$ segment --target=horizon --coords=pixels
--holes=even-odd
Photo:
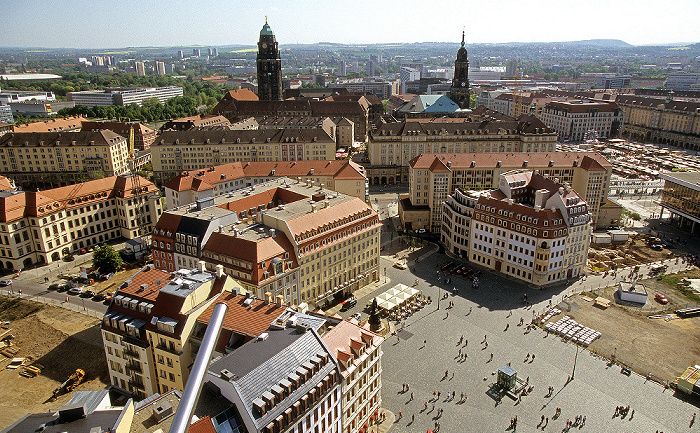
[[[410,0],[397,9],[388,4],[360,0],[351,5],[335,0],[313,5],[287,0],[241,1],[233,11],[229,3],[218,0],[197,4],[180,0],[164,0],[155,4],[124,0],[113,2],[96,0],[85,8],[79,8],[65,0],[54,0],[50,9],[41,3],[21,0],[4,0],[5,10],[22,19],[11,20],[5,24],[3,48],[98,50],[114,48],[251,46],[257,43],[259,32],[267,17],[280,45],[340,44],[359,45],[459,42],[464,27],[468,45],[487,44],[571,42],[600,39],[620,40],[634,46],[659,46],[691,44],[697,39],[694,18],[700,15],[700,2],[677,0],[672,7],[650,0],[638,0],[631,9],[625,4],[594,0],[581,4],[560,5],[552,0],[533,0],[525,4],[514,0],[503,0],[495,13],[491,5],[457,0],[447,0],[438,7],[426,7],[424,3]],[[56,22],[64,24],[56,31],[36,31]],[[649,24],[673,22],[673,26]]]

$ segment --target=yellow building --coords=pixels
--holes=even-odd
[[[534,170],[563,184],[568,184],[586,201],[593,216],[594,226],[598,226],[598,212],[601,205],[607,202],[612,165],[599,154],[595,152],[548,152],[519,153],[467,153],[425,154],[410,160],[409,173],[409,196],[399,202],[399,213],[404,229],[409,230],[424,228],[436,233],[440,230],[442,206],[448,196],[458,188],[466,190],[479,190],[497,188],[500,174],[516,169],[525,169]],[[430,223],[416,228],[412,222],[419,218]],[[410,204],[410,219],[405,216]],[[421,212],[422,206],[422,216],[416,212]]]
[[[109,130],[91,132],[23,132],[6,134],[0,137],[0,171],[13,179],[20,185],[32,183],[62,185],[86,180],[97,174],[108,177],[122,174],[128,171],[128,146],[127,139]]]

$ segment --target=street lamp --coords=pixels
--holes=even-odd
[[[576,346],[575,360],[574,361],[572,373],[571,378],[572,381],[574,378],[576,364],[578,352],[578,348],[579,348],[578,344],[574,345]]]

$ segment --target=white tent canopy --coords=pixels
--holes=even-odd
[[[399,284],[375,297],[375,298],[379,307],[385,310],[391,310],[402,305],[416,296],[421,291],[403,284]]]

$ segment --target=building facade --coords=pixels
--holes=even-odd
[[[189,369],[196,355],[192,353],[189,338],[196,319],[216,298],[217,294],[239,288],[232,279],[220,272],[216,274],[203,271],[203,265],[195,270],[183,269],[173,273],[155,269],[148,265],[120,286],[102,320],[101,331],[109,372],[111,384],[131,393],[140,400],[156,393],[165,393],[174,389],[182,392],[189,376]]]
[[[330,161],[258,162],[239,162],[211,167],[207,169],[184,172],[164,184],[167,210],[190,204],[200,200],[231,192],[242,188],[264,183],[282,177],[286,177],[303,181],[310,180],[331,190],[359,198],[369,203],[369,190],[364,167],[352,161],[342,160],[328,160]]]
[[[546,104],[541,113],[541,119],[548,127],[556,131],[560,140],[582,141],[590,131],[595,131],[598,138],[614,138],[622,131],[624,115],[622,111],[615,102],[594,102],[574,101],[560,102],[554,101]]]
[[[441,240],[450,252],[480,265],[540,287],[584,275],[591,232],[591,216],[586,203],[577,193],[566,186],[532,171],[519,170],[500,174],[498,189],[480,193],[471,192],[458,189],[447,200],[443,208],[441,230]]]
[[[184,171],[193,171],[240,161],[325,161],[335,157],[336,147],[335,140],[323,129],[314,128],[310,129],[280,129],[164,131],[151,147],[151,159],[156,179],[164,181],[180,174]]]
[[[35,264],[46,264],[61,260],[64,256],[75,253],[81,249],[119,238],[133,239],[150,233],[161,214],[160,193],[152,183],[140,177],[137,182],[131,176],[114,176],[79,184],[36,192],[22,191],[1,191],[0,195],[3,211],[0,216],[0,266],[5,269],[22,269]]]
[[[260,32],[260,36],[258,44],[258,52],[256,60],[257,67],[258,89],[258,96],[260,100],[267,101],[271,100],[276,101],[282,100],[282,85],[281,62],[278,45],[275,36],[266,20],[264,25]]]
[[[155,261],[164,255],[173,258],[175,267],[180,266],[178,256],[183,263],[202,258],[211,267],[221,264],[227,274],[239,280],[243,286],[255,296],[263,299],[266,291],[275,296],[282,295],[284,303],[298,305],[303,302],[319,305],[333,302],[379,278],[379,225],[377,213],[362,200],[323,188],[309,179],[305,182],[282,178],[274,181],[256,185],[199,202],[192,208],[181,208],[166,212],[157,226],[153,239],[154,263],[162,269],[168,269],[169,262]],[[191,219],[187,224],[183,224],[183,219]]]
[[[399,202],[399,214],[402,225],[406,230],[426,229],[436,233],[440,230],[442,210],[442,205],[450,194],[457,189],[468,190],[485,190],[497,188],[501,174],[518,169],[538,170],[539,174],[547,176],[578,191],[581,198],[586,201],[592,216],[593,225],[597,228],[607,228],[607,223],[598,221],[599,208],[608,202],[612,165],[597,152],[555,152],[549,153],[528,153],[425,154],[411,160],[409,172],[409,194]]]
[[[47,184],[61,185],[87,180],[92,174],[100,173],[108,177],[122,174],[128,171],[127,139],[109,130],[95,132],[45,132],[9,133],[0,137],[0,172],[12,177],[18,185]]]
[[[618,95],[615,102],[620,106],[624,114],[625,121],[622,131],[623,136],[646,142],[667,144],[687,149],[700,150],[700,103],[687,101],[675,100],[670,97],[664,99],[634,95]]]
[[[131,133],[133,133],[135,150],[147,150],[156,138],[157,131],[146,126],[139,122],[94,121],[91,121],[83,120],[81,130],[84,131],[91,131],[110,130],[130,140]]]
[[[490,120],[477,115],[469,118],[412,119],[400,122],[381,124],[372,135],[367,150],[369,160],[368,175],[371,184],[388,184],[408,182],[408,167],[411,160],[420,154],[435,153],[479,153],[502,152],[554,152],[556,145],[556,133],[533,116],[524,116],[517,120]],[[377,171],[382,171],[381,176]]]
[[[342,379],[341,386],[341,396],[342,429],[338,432],[349,433],[357,433],[361,431],[367,431],[373,420],[378,420],[382,401],[381,394],[382,354],[381,345],[384,340],[381,336],[360,327],[354,318],[347,321],[342,321],[322,336],[325,345],[338,362]]]
[[[676,221],[679,227],[683,227],[690,230],[691,234],[695,234],[697,224],[700,223],[700,172],[678,172],[676,173],[662,173],[659,177],[665,181],[660,204],[662,210],[660,216],[662,219],[664,210],[670,211],[671,219]]]
[[[68,92],[67,96],[69,101],[73,101],[75,105],[96,106],[107,106],[114,105],[125,106],[134,103],[141,106],[144,100],[150,98],[157,98],[162,105],[167,100],[177,96],[183,96],[183,88],[175,86],[164,86],[166,87],[146,88],[111,88],[103,90],[88,91]]]

